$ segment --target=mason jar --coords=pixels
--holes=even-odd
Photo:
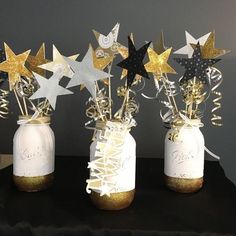
[[[90,146],[90,163],[97,163],[98,167],[101,163],[106,170],[101,174],[100,179],[106,183],[110,189],[108,194],[103,194],[101,189],[91,188],[91,200],[98,208],[108,210],[119,210],[128,207],[132,202],[134,198],[135,190],[136,159],[136,142],[130,133],[130,129],[122,123],[114,121],[109,121],[106,123],[97,123],[97,129],[94,136],[94,140]],[[95,181],[94,184],[99,183],[99,178],[95,177],[92,170],[90,168],[90,180]],[[121,133],[119,129],[122,129]]]
[[[14,182],[18,189],[22,191],[31,192],[40,191],[46,189],[52,185],[54,176],[55,148],[55,139],[54,134],[50,126],[50,117],[40,117],[36,119],[30,119],[30,117],[24,117],[20,117],[18,122],[20,125],[15,133],[13,141],[13,178]]]
[[[190,193],[195,192],[202,188],[203,183],[204,165],[204,137],[198,126],[197,127],[184,126],[177,129],[173,128],[168,131],[165,138],[165,145],[164,166],[165,182],[168,188],[177,192],[186,193]],[[172,135],[177,133],[177,136]]]

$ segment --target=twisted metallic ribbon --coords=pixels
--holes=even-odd
[[[9,113],[9,109],[8,104],[9,106],[9,101],[7,99],[9,92],[5,90],[1,89],[0,90],[0,118],[4,118],[3,119],[7,118],[7,117]]]

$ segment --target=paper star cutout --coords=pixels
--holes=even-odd
[[[216,58],[225,54],[229,52],[229,50],[222,49],[216,48],[215,47],[215,33],[214,31],[210,33],[210,35],[203,46],[201,46],[201,53],[203,58],[207,59],[212,58]],[[194,44],[192,44],[193,48],[194,48],[197,46]]]
[[[104,183],[101,188],[101,191],[100,196],[108,195],[106,196],[110,197],[111,189],[108,185],[107,183]]]
[[[49,62],[50,61],[45,58],[45,44],[43,43],[39,49],[35,56],[31,55],[28,56],[27,61],[27,66],[29,70],[34,72],[42,76],[46,76],[45,74],[45,70],[40,68],[39,67],[39,66]]]
[[[30,50],[27,51],[23,53],[16,55],[5,42],[4,44],[6,56],[6,60],[1,63],[0,64],[0,71],[3,71],[8,73],[9,84],[10,90],[12,90],[17,82],[20,81],[20,77],[23,76],[31,77],[31,72],[25,67],[25,63],[30,52]]]
[[[183,47],[174,52],[176,54],[181,54],[188,55],[188,58],[191,58],[194,50],[193,49],[191,45],[192,44],[197,44],[199,42],[200,45],[204,45],[206,41],[210,34],[210,33],[207,34],[197,39],[196,39],[190,34],[186,31],[185,30],[186,40],[186,45]]]
[[[174,69],[172,67],[171,68],[167,62],[171,52],[172,48],[170,48],[165,51],[159,55],[151,48],[149,46],[148,51],[149,60],[151,60],[146,64],[145,65],[145,69],[149,72],[153,73],[157,75],[160,75],[164,73],[176,73]]]
[[[118,22],[113,28],[110,33],[106,36],[94,30],[93,31],[99,45],[99,46],[95,51],[97,55],[100,55],[100,57],[113,56],[118,53],[118,45],[117,41],[119,30],[120,25]]]
[[[94,99],[96,96],[96,91],[95,82],[98,80],[102,79],[107,78],[110,76],[112,77],[113,76],[109,74],[94,67],[93,58],[93,51],[91,47],[90,46],[86,54],[81,62],[74,61],[68,58],[64,57],[74,72],[74,74],[67,86],[67,88],[68,88],[83,84],[88,90]]]
[[[73,74],[74,74],[70,67],[64,58],[64,56],[60,54],[60,53],[56,47],[57,46],[53,45],[53,61],[50,62],[42,65],[39,67],[45,69],[54,73],[59,70],[62,72],[63,76],[65,76],[69,78],[72,78]],[[76,60],[79,55],[80,54],[76,54],[69,57],[67,57],[73,60]]]
[[[206,84],[208,81],[207,71],[206,71],[209,66],[211,66],[221,60],[219,59],[203,59],[201,55],[201,53],[200,44],[198,43],[195,48],[193,54],[192,58],[174,58],[174,60],[182,66],[184,66],[186,70],[184,75],[181,80],[180,83],[184,83],[184,82],[194,78],[195,77],[201,81]]]
[[[143,61],[144,58],[147,52],[147,50],[151,42],[148,43],[143,46],[138,50],[137,51],[130,37],[128,37],[129,56],[125,59],[116,65],[118,66],[127,70],[128,70],[127,79],[127,87],[130,87],[132,84],[135,78],[136,73],[137,74],[144,77],[149,79],[148,73],[147,72],[144,66]]]
[[[155,52],[159,55],[163,53],[163,52],[167,50],[167,48],[164,44],[164,36],[163,31],[162,31],[158,40],[157,41],[152,43],[152,46]]]
[[[118,51],[120,55],[121,55],[123,59],[126,59],[129,55],[129,53],[128,48],[120,44],[119,43]],[[127,76],[128,71],[125,69],[123,69],[121,75],[120,79],[122,79]],[[134,45],[134,37],[132,33],[131,33],[130,37]],[[141,80],[142,76],[138,75],[137,75],[135,77],[137,80]]]
[[[6,81],[8,77],[6,72],[1,72],[0,70],[0,87],[4,82],[5,81]],[[4,50],[0,48],[0,63],[6,60],[6,56]]]
[[[40,87],[30,98],[31,99],[46,98],[51,106],[55,110],[57,98],[57,96],[64,95],[72,94],[74,93],[67,89],[59,85],[59,82],[62,77],[62,73],[58,71],[59,72],[54,73],[49,79],[47,79],[38,74],[34,73],[33,73]]]

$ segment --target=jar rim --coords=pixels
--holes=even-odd
[[[50,123],[51,117],[49,116],[40,116],[36,118],[32,118],[32,116],[20,115],[18,119],[18,121],[23,121],[23,124],[34,124],[41,125],[39,124],[49,125]]]

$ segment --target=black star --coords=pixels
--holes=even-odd
[[[180,82],[181,84],[185,82],[186,81],[193,79],[195,77],[201,81],[206,84],[208,82],[207,69],[208,67],[213,65],[222,59],[203,59],[201,53],[200,45],[199,42],[198,43],[194,49],[194,51],[192,57],[193,58],[174,58],[174,60],[182,66],[184,66],[186,70],[185,73]]]
[[[7,80],[8,76],[6,72],[4,72],[0,71],[0,88],[1,86],[4,82],[5,81]],[[0,48],[0,63],[6,60],[6,58],[4,50]]]
[[[147,52],[147,50],[151,42],[148,43],[143,46],[138,50],[137,51],[130,37],[128,37],[128,42],[129,56],[125,59],[116,65],[118,66],[127,70],[128,70],[127,77],[127,87],[130,87],[132,84],[135,78],[136,73],[137,74],[144,77],[149,78],[148,74],[144,66],[143,61],[144,58]]]

